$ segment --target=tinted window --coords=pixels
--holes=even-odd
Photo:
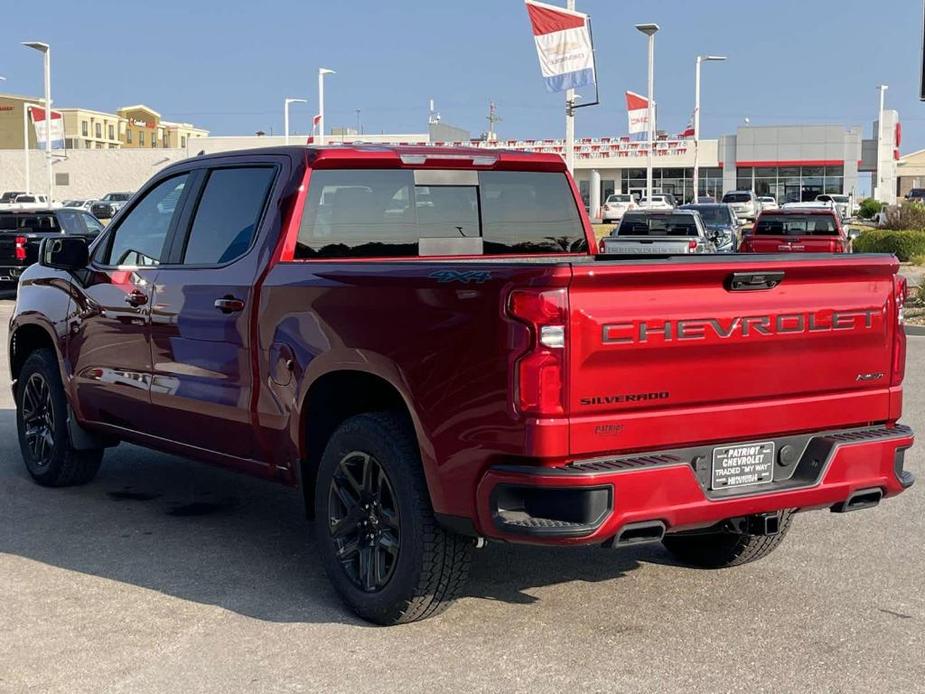
[[[68,210],[61,210],[56,214],[60,225],[67,234],[85,234],[87,231],[84,225],[79,212]]]
[[[94,234],[100,233],[104,228],[102,224],[96,218],[89,214],[81,212],[82,218],[89,233]]]
[[[414,257],[419,255],[421,239],[483,238],[483,252],[489,254],[580,251],[586,247],[583,228],[566,178],[563,174],[522,172],[481,172],[471,185],[415,185],[415,173],[410,170],[313,171],[308,199],[302,221],[296,253],[297,258],[334,257]]]
[[[480,172],[479,177],[483,226],[484,248],[486,254],[582,252],[588,248],[578,210],[566,176],[562,173],[528,172]]]
[[[683,208],[688,209],[696,210],[701,216],[705,225],[734,225],[734,220],[730,209],[725,205],[700,205],[696,206],[688,205]]]
[[[751,201],[751,196],[747,193],[727,193],[722,197],[722,202],[727,203],[733,202],[736,203],[748,202]]]
[[[614,194],[607,198],[606,202],[613,203],[627,203],[631,201],[631,196],[623,194]]]
[[[219,169],[211,171],[199,202],[184,254],[184,262],[188,264],[212,264],[229,262],[243,255],[251,245],[275,172],[274,168],[262,167]]]
[[[60,232],[61,230],[56,217],[52,214],[24,214],[20,213],[14,214],[4,214],[0,213],[0,231],[20,231],[24,233],[39,232]]]
[[[700,236],[694,214],[673,214],[657,215],[635,214],[629,213],[624,215],[616,235],[625,236]]]
[[[774,215],[760,218],[753,232],[758,235],[834,235],[838,233],[834,218],[829,215]]]
[[[109,244],[108,252],[103,252],[102,262],[107,265],[157,265],[161,261],[167,235],[172,221],[178,210],[178,203],[187,179],[187,173],[163,181],[147,194],[122,220]]]
[[[409,170],[335,170],[312,172],[309,196],[302,219],[296,253],[296,258],[331,257],[417,256],[418,251],[418,238],[413,200],[414,190],[413,172]]]

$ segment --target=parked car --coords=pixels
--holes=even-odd
[[[634,195],[630,194],[611,194],[607,198],[603,207],[602,220],[604,223],[613,222],[618,222],[623,216],[626,211],[633,210],[638,208],[638,204]]]
[[[760,196],[759,195],[758,200],[761,206],[761,210],[770,210],[779,209],[778,203],[775,197],[770,195]]]
[[[42,209],[57,206],[49,202],[46,195],[27,193],[20,193],[15,196],[11,202],[0,205],[0,210],[31,210]]]
[[[38,260],[39,246],[44,239],[64,235],[80,237],[93,241],[103,228],[99,221],[87,212],[74,209],[58,208],[47,208],[40,210],[12,210],[0,211],[0,286],[15,284],[24,270]]]
[[[0,194],[0,209],[3,206],[12,204],[18,196],[25,194],[25,192],[21,191],[7,191]]]
[[[918,202],[922,203],[925,202],[925,188],[913,188],[908,191],[904,197],[907,201]]]
[[[698,213],[690,210],[662,210],[648,209],[628,212],[624,215],[617,229],[601,239],[600,248],[601,252],[608,255],[676,255],[706,253],[712,253],[716,250],[710,235]]]
[[[723,194],[722,202],[730,205],[737,218],[741,222],[754,221],[761,211],[761,204],[753,191],[733,191]]]
[[[707,231],[707,235],[714,244],[716,252],[736,252],[739,240],[739,226],[735,215],[729,205],[721,203],[714,203],[710,204],[691,204],[682,206],[679,210],[693,210],[699,214]]]
[[[815,197],[816,201],[821,202],[831,202],[842,221],[847,220],[852,216],[851,205],[851,201],[849,195],[837,194],[822,194]]]
[[[364,618],[384,625],[421,619],[442,611],[463,587],[473,551],[486,539],[547,545],[624,547],[659,541],[682,562],[715,568],[757,560],[780,546],[798,511],[827,508],[840,512],[872,507],[913,485],[903,460],[913,433],[900,423],[905,343],[901,316],[906,288],[894,256],[755,256],[746,262],[727,255],[619,258],[592,255],[594,234],[561,156],[463,148],[292,146],[193,157],[158,171],[93,244],[64,235],[43,242],[38,264],[25,270],[10,323],[8,347],[20,446],[28,475],[49,488],[86,483],[97,474],[105,448],[126,440],[300,487],[314,524],[315,552],[341,598]],[[702,236],[698,213],[684,210],[671,215]],[[831,523],[806,526],[837,546]]]
[[[696,204],[711,204],[716,202],[716,198],[709,196],[699,196],[696,201]]]
[[[780,210],[762,212],[752,229],[745,231],[740,251],[750,253],[808,252],[823,253],[846,253],[849,248],[849,240],[842,226],[840,216],[832,209],[807,207],[795,208],[786,205]]]
[[[96,200],[88,199],[71,199],[61,202],[62,206],[68,208],[79,209],[90,212],[93,204]]]
[[[653,194],[650,200],[644,197],[638,203],[639,208],[646,209],[655,209],[670,210],[674,208],[673,196],[666,194]]]
[[[104,220],[111,219],[131,198],[133,194],[127,192],[125,193],[108,193],[98,200],[93,202],[90,209],[91,213],[99,219]]]

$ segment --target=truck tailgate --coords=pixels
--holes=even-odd
[[[896,328],[893,277],[899,267],[892,257],[846,256],[844,260],[807,256],[800,258],[758,257],[735,261],[679,259],[675,262],[575,264],[570,288],[569,365],[568,397],[572,453],[587,453],[638,446],[653,447],[706,440],[735,440],[739,437],[887,421],[891,416],[890,387],[893,332]],[[761,274],[783,272],[774,288],[731,290],[732,275],[761,282]]]

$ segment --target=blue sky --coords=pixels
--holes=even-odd
[[[264,3],[204,0],[133,3],[98,0],[77,11],[74,1],[6,2],[0,32],[0,90],[28,94],[41,93],[40,56],[18,45],[21,40],[44,40],[53,46],[53,96],[57,105],[112,110],[124,104],[146,103],[171,120],[191,121],[221,135],[282,130],[282,100],[287,96],[310,98],[311,104],[292,106],[293,128],[304,133],[316,106],[316,69],[322,65],[337,70],[326,90],[327,126],[355,126],[357,107],[365,132],[420,132],[426,129],[427,99],[434,98],[445,120],[477,134],[485,129],[489,99],[493,99],[503,120],[497,127],[500,137],[559,137],[563,132],[562,97],[544,89],[522,0],[327,0],[269,0]],[[632,25],[653,20],[663,27],[656,40],[656,98],[659,103],[659,127],[675,133],[685,125],[693,106],[693,65],[697,53],[726,54],[730,61],[704,67],[702,130],[705,138],[732,131],[747,115],[753,124],[824,123],[863,125],[867,136],[877,111],[877,83],[889,83],[887,106],[898,109],[904,125],[903,152],[925,148],[925,105],[917,101],[921,54],[922,4],[919,0],[782,0],[766,3],[724,0],[578,0],[578,9],[592,14],[602,105],[578,111],[577,135],[619,135],[626,130],[623,90],[645,91],[645,40]]]

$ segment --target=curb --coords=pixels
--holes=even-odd
[[[905,331],[907,335],[921,336],[925,336],[925,326],[907,325],[905,327]]]

